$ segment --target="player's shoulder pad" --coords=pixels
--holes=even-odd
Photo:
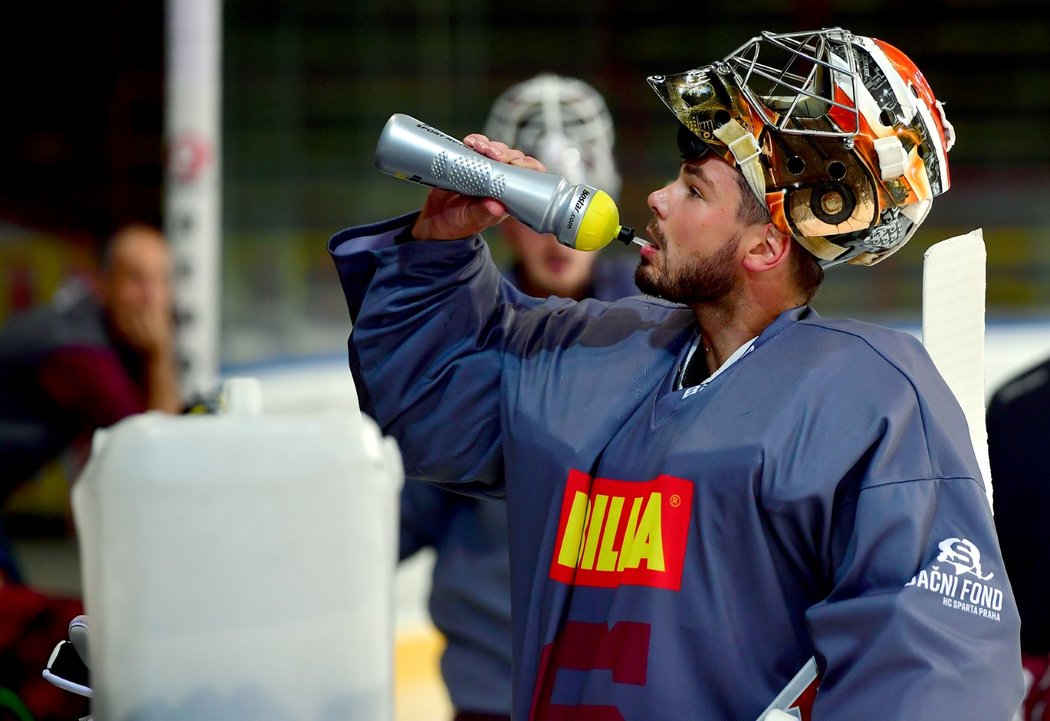
[[[845,349],[850,350],[856,359],[870,353],[873,360],[878,357],[893,366],[906,375],[912,377],[925,374],[934,368],[933,362],[918,337],[908,332],[858,320],[848,319],[829,319],[818,317],[812,317],[801,320],[807,327],[823,329],[828,332],[837,334]]]

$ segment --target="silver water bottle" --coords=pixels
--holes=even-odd
[[[559,175],[496,162],[469,148],[458,140],[407,115],[394,113],[385,125],[375,149],[375,165],[379,170],[399,178],[469,196],[493,198],[503,203],[510,215],[540,233],[553,233],[562,245],[581,250],[598,250],[616,238],[627,244],[633,241],[633,229],[619,225],[619,213],[611,197],[605,192],[585,184],[573,185]]]

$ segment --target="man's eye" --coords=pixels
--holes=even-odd
[[[688,188],[688,192],[691,197],[701,198],[703,197],[700,191],[694,186],[690,185]]]

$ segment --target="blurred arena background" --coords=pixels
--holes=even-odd
[[[344,301],[324,243],[342,227],[414,209],[425,191],[381,175],[372,168],[372,151],[382,125],[392,112],[405,112],[459,137],[479,128],[498,92],[541,71],[579,76],[604,92],[617,126],[617,155],[624,180],[620,215],[630,224],[645,226],[647,193],[675,170],[677,158],[667,114],[644,81],[649,74],[684,70],[721,57],[758,32],[840,26],[899,45],[921,66],[959,134],[951,159],[953,189],[938,201],[916,238],[891,261],[871,269],[839,268],[830,274],[815,304],[820,311],[918,329],[922,253],[932,242],[983,226],[988,250],[987,391],[1050,352],[1050,154],[1050,26],[1041,1],[1019,0],[1006,6],[994,0],[758,0],[713,4],[639,3],[626,0],[497,2],[485,0],[354,0],[225,0],[222,7],[220,376],[251,375],[261,378],[268,413],[355,402],[343,355],[348,325]],[[49,299],[64,280],[92,271],[96,248],[109,231],[128,219],[164,223],[166,38],[164,3],[103,0],[92,3],[18,3],[5,9],[6,39],[0,46],[3,104],[0,114],[0,324],[8,314]],[[54,468],[18,494],[5,510],[34,584],[75,593],[79,581],[62,469]],[[440,641],[428,629],[425,608],[427,557],[399,572],[399,718],[441,718],[446,702],[435,670]]]

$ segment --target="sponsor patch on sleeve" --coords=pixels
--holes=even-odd
[[[943,605],[961,612],[968,613],[995,621],[1000,621],[1005,596],[993,572],[984,572],[981,563],[981,553],[975,544],[967,539],[952,537],[942,540],[938,545],[939,553],[935,561],[919,571],[906,585],[919,588],[941,596]]]

